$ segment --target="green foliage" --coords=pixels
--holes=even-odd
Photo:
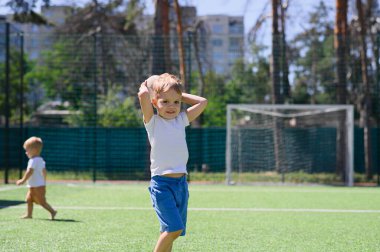
[[[334,99],[335,95],[335,87],[333,81],[335,79],[334,64],[334,52],[333,41],[334,43],[333,30],[331,24],[333,23],[329,15],[330,10],[325,6],[323,2],[319,4],[310,15],[308,26],[303,33],[299,33],[290,44],[293,45],[291,49],[292,52],[290,60],[295,66],[295,73],[294,86],[292,94],[292,99],[293,103],[335,103]]]
[[[99,126],[108,127],[139,127],[143,126],[142,117],[136,108],[135,104],[135,100],[133,97],[121,98],[117,95],[122,93],[110,90],[107,96],[101,98],[102,102],[98,110],[99,119],[98,124]]]
[[[66,40],[65,41],[61,40],[54,44],[51,50],[42,51],[42,62],[35,67],[27,76],[28,83],[34,83],[42,86],[46,93],[47,99],[54,99],[59,98],[64,101],[68,101],[74,108],[78,108],[80,101],[84,98],[80,95],[85,92],[86,86],[84,83],[93,81],[88,77],[86,81],[86,78],[89,74],[85,72],[79,73],[76,64],[80,63],[73,60],[74,55],[76,55],[71,47],[70,41]]]
[[[262,57],[257,57],[253,63],[246,63],[241,59],[236,61],[232,69],[227,81],[224,76],[218,75],[213,72],[206,73],[205,80],[206,85],[205,90],[205,96],[208,100],[208,105],[203,116],[203,126],[209,127],[216,126],[225,126],[226,122],[226,108],[227,104],[252,103],[264,103],[270,91],[269,80],[270,82],[269,67],[269,63]]]
[[[24,95],[28,90],[28,83],[25,77],[33,66],[33,63],[27,59],[27,55],[24,54],[24,57],[21,59],[20,51],[12,47],[10,51],[9,66],[10,69],[9,74],[9,98],[10,120],[11,125],[17,122],[19,118],[20,112],[20,101],[21,83],[21,79],[23,79],[23,87]],[[0,93],[0,111],[5,111],[5,105],[6,95],[4,91],[6,79],[5,72],[5,63],[0,63],[0,80],[4,89]],[[29,109],[26,104],[24,108],[24,112],[28,113]],[[23,67],[24,76],[21,76],[21,67]]]
[[[139,127],[143,126],[142,121],[142,117],[140,113],[136,108],[135,104],[136,102],[133,97],[127,97],[120,91],[110,89],[106,96],[99,96],[98,99],[88,103],[81,104],[80,109],[71,108],[71,114],[64,120],[71,126],[90,126],[113,127]]]
[[[225,114],[226,112],[225,86],[224,78],[221,76],[219,76],[212,72],[206,73],[205,80],[206,85],[205,88],[205,96],[208,100],[208,105],[206,109],[203,113],[203,126],[210,127],[225,126],[226,120]]]
[[[14,12],[13,16],[13,20],[14,20],[20,23],[33,23],[39,25],[45,25],[50,23],[46,20],[46,18],[35,12],[32,10],[36,7],[36,3],[38,2],[42,5],[48,8],[50,4],[50,0],[16,0],[18,1],[13,0],[9,0],[6,2],[6,6],[10,7],[13,11]]]

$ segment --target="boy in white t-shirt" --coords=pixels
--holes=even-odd
[[[149,189],[153,205],[160,223],[160,236],[156,244],[154,251],[171,251],[174,240],[181,236],[185,235],[186,230],[187,208],[189,195],[186,177],[187,171],[186,166],[188,159],[188,152],[186,140],[185,127],[202,113],[207,105],[207,100],[202,97],[185,93],[182,92],[182,86],[180,80],[172,74],[165,73],[159,76],[153,76],[141,84],[138,95],[143,115],[144,124],[148,134],[148,138],[151,146],[150,161],[151,159],[151,181]],[[191,105],[186,111],[181,112],[181,102]],[[154,114],[153,106],[157,110],[157,114]]]
[[[27,169],[22,179],[18,180],[16,183],[17,185],[21,185],[27,181],[28,183],[28,191],[26,196],[27,208],[27,213],[21,217],[25,219],[32,218],[33,207],[33,203],[37,203],[50,212],[52,221],[57,213],[47,202],[45,197],[46,193],[46,169],[45,162],[40,155],[43,145],[41,138],[35,137],[31,137],[25,141],[23,146],[29,159]]]

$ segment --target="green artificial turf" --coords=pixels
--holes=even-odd
[[[173,251],[302,251],[380,251],[380,187],[357,188],[317,186],[235,186],[190,184],[190,195],[187,230],[187,235],[178,239],[174,244]],[[18,219],[24,213],[26,206],[23,202],[27,188],[10,185],[0,185],[0,251],[152,251],[159,233],[159,225],[151,205],[146,183],[134,184],[105,184],[77,183],[75,184],[52,184],[47,186],[47,198],[49,203],[58,210],[57,220],[50,222],[48,213],[39,206],[35,206],[33,219]]]

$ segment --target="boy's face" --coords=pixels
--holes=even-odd
[[[39,153],[37,149],[37,148],[26,147],[25,150],[27,152],[25,152],[29,159],[30,158],[40,155],[39,154]]]
[[[173,89],[170,89],[157,95],[157,97],[153,99],[153,104],[156,108],[160,116],[166,119],[173,119],[179,114],[181,107],[181,100],[182,96]]]

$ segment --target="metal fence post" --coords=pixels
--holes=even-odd
[[[377,133],[376,131],[377,137],[377,145],[378,151],[377,149],[378,153],[380,149],[380,98],[379,100],[380,92],[380,70],[378,69],[377,68],[377,72],[375,80],[376,80],[375,90],[375,97],[377,97],[377,106],[378,114],[376,118],[377,118]],[[380,155],[376,155],[377,157],[377,186],[380,186]],[[378,50],[380,47],[380,28],[377,29],[376,39]],[[376,59],[377,61],[380,59]]]
[[[20,63],[20,85],[19,104],[20,108],[19,127],[19,132],[20,130],[19,137],[20,137],[19,146],[22,146],[24,137],[23,126],[24,96],[24,80],[23,82],[24,74],[24,47],[23,49],[24,43],[24,36],[23,32],[19,32],[18,34],[20,39],[20,59],[19,57]],[[23,177],[22,176],[23,166],[23,159],[24,155],[23,150],[21,147],[19,150],[19,178]]]
[[[9,170],[9,127],[10,107],[9,103],[10,87],[10,52],[10,24],[9,22],[5,22],[5,91],[5,102],[4,107],[5,111],[5,118],[4,141],[4,169],[5,167],[4,182],[6,184],[8,184]]]
[[[93,42],[94,62],[94,102],[93,107],[94,119],[93,117],[94,123],[94,127],[92,127],[93,133],[93,159],[92,165],[93,163],[93,181],[95,184],[97,177],[97,164],[96,160],[97,156],[97,131],[96,133],[97,127],[97,33],[96,31],[93,35]]]
[[[187,38],[188,42],[188,48],[187,52],[188,58],[187,56],[188,61],[187,66],[188,64],[187,71],[187,75],[186,73],[187,78],[186,82],[188,86],[188,92],[191,93],[191,73],[192,69],[191,65],[192,65],[191,55],[192,37],[192,33],[190,32],[186,33],[188,34]]]

